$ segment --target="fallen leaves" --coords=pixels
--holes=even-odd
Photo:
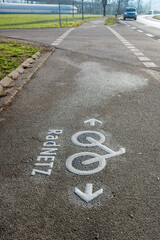
[[[95,239],[99,239],[99,234],[98,232],[95,238]]]
[[[134,216],[132,212],[130,212],[129,215],[132,219]]]

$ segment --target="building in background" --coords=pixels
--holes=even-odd
[[[51,5],[53,4],[26,4],[8,3],[0,3],[0,14],[59,14],[59,5],[57,4]],[[72,5],[60,5],[60,8],[61,14],[73,14],[73,11],[75,15],[77,12],[77,7],[76,7]]]

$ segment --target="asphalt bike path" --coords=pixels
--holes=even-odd
[[[126,47],[111,29],[118,32],[118,26],[108,29],[100,20],[87,23],[74,30],[57,46],[55,51],[24,88],[16,97],[12,105],[1,114],[0,143],[1,159],[0,163],[1,199],[1,239],[21,239],[90,240],[95,239],[108,240],[149,240],[160,239],[159,228],[159,130],[160,112],[159,105],[160,97],[159,93],[160,89],[159,81],[150,74],[142,61],[137,61],[137,56],[130,51]],[[151,71],[158,72],[158,68],[150,67]]]
[[[12,39],[18,39],[32,41],[43,43],[49,45],[61,35],[67,31],[69,29],[65,28],[53,28],[55,29],[49,28],[45,28],[43,29],[0,29],[0,36],[4,37],[8,37]]]

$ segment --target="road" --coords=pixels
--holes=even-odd
[[[156,28],[160,29],[160,24],[159,20],[153,18],[153,15],[139,15],[138,18],[138,22],[142,23],[150,27]]]
[[[125,21],[126,24],[132,27],[134,27],[138,30],[142,31],[143,33],[151,35],[150,36],[150,37],[154,38],[160,41],[160,30],[159,32],[160,26],[160,21],[156,19],[153,18],[153,15],[138,15],[137,20],[138,21],[129,20]]]
[[[160,145],[159,141],[160,119],[160,58],[158,53],[160,49],[160,44],[156,38],[149,37],[144,32],[140,32],[123,23],[109,28],[104,25],[104,18],[88,22],[70,32],[66,29],[22,30],[0,30],[0,35],[21,38],[55,45],[56,50],[17,96],[11,106],[1,113],[0,144],[1,159],[0,163],[1,197],[1,239],[6,240],[60,240],[64,239],[69,240],[156,240],[160,239],[159,225],[160,181],[159,169],[160,165],[159,157]],[[140,23],[132,22],[133,27]]]

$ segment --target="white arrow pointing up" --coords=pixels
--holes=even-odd
[[[90,123],[91,126],[94,126],[96,124],[94,123],[102,124],[102,122],[96,119],[93,118],[85,121],[84,122],[85,124]]]
[[[87,183],[85,188],[85,192],[80,191],[78,188],[75,188],[75,192],[80,198],[86,202],[87,202],[91,201],[97,197],[101,194],[103,193],[103,189],[101,189],[93,193],[92,194],[93,190],[93,184],[89,183]]]

